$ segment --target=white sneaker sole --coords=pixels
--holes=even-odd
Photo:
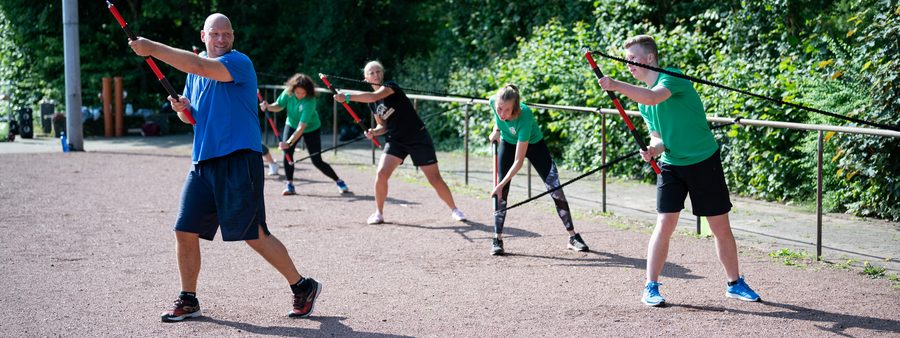
[[[574,246],[570,244],[568,246],[567,244],[567,249],[578,252],[587,252],[590,250],[588,249],[579,249]]]
[[[641,302],[646,305],[648,306],[655,307],[661,307],[665,305],[665,301],[663,300],[662,302],[656,303],[652,303],[648,302],[643,299],[641,299]]]
[[[760,299],[759,297],[755,298],[749,298],[739,295],[726,292],[726,297],[731,298],[737,299],[742,301],[753,302],[759,301]]]
[[[196,318],[202,316],[202,310],[198,310],[198,311],[188,314],[176,317],[166,317],[162,319],[162,322],[179,322],[189,318]]]

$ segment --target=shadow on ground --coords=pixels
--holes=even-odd
[[[456,226],[428,226],[413,224],[386,222],[383,224],[404,227],[408,227],[428,230],[447,231],[451,231],[459,235],[469,242],[474,242],[474,239],[483,238],[491,238],[478,236],[473,238],[468,235],[471,232],[481,232],[493,236],[494,231],[494,227],[479,222],[469,221],[465,221]],[[541,236],[537,233],[510,227],[504,227],[503,237],[519,237],[532,238]]]
[[[407,336],[355,331],[350,327],[340,322],[346,319],[346,317],[332,316],[315,316],[304,319],[297,320],[308,320],[317,321],[321,323],[320,329],[299,328],[295,327],[275,326],[260,326],[252,324],[240,322],[230,321],[206,317],[198,318],[194,321],[205,322],[229,327],[246,332],[261,335],[302,337],[315,336],[356,337],[380,337],[384,338],[403,337],[410,337]]]
[[[764,305],[774,308],[774,312],[749,311],[740,309],[703,306],[669,304],[673,307],[679,307],[695,311],[702,311],[722,313],[727,312],[736,314],[797,320],[820,322],[826,325],[813,325],[819,329],[847,337],[851,336],[842,332],[847,329],[855,327],[868,330],[879,331],[887,333],[900,334],[900,321],[878,318],[836,313],[818,310],[795,305],[762,301]],[[897,311],[895,307],[886,311]]]

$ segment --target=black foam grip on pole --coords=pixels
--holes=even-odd
[[[492,142],[493,162],[493,185],[492,189],[497,186],[498,180],[499,171],[498,156],[498,142],[494,141],[496,142]],[[495,194],[492,198],[493,208],[495,212],[499,210],[499,197]]]
[[[313,157],[314,156],[322,154],[328,151],[343,147],[351,144],[357,142],[366,138],[365,136],[361,136],[346,142],[327,148],[325,148],[319,151],[320,152],[313,153],[297,160],[293,163],[298,163],[302,161]]]

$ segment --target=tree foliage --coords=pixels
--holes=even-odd
[[[662,65],[680,68],[687,74],[765,95],[871,121],[896,125],[900,115],[900,42],[900,5],[897,0],[861,0],[665,1],[661,0],[539,1],[444,0],[440,1],[387,0],[367,1],[123,0],[115,2],[137,34],[180,48],[202,46],[198,33],[207,14],[220,11],[231,18],[236,30],[235,47],[252,57],[261,83],[279,84],[294,72],[335,74],[361,78],[360,69],[366,60],[378,59],[386,65],[388,77],[407,87],[486,97],[507,82],[519,84],[527,102],[610,108],[578,50],[584,46],[621,56],[623,40],[635,34],[651,34],[659,41]],[[816,132],[736,126],[717,131],[731,191],[768,200],[804,202],[814,198]],[[0,89],[12,95],[15,105],[31,104],[44,97],[60,101],[64,90],[61,9],[59,1],[0,0]],[[825,136],[825,192],[827,209],[900,221],[900,139],[828,132]],[[84,105],[99,105],[100,77],[123,75],[130,102],[142,107],[157,107],[165,94],[150,71],[129,49],[124,35],[101,2],[81,2],[79,9]],[[538,109],[536,115],[559,162],[584,171],[600,164],[599,115]],[[821,124],[854,125],[844,121],[702,85],[695,85],[710,115]],[[464,127],[460,104],[418,103],[440,148],[459,148]],[[619,117],[608,118],[610,158],[635,149]],[[474,145],[482,144],[491,125],[490,114],[483,106],[475,106],[470,122]],[[648,166],[634,158],[611,169],[614,175],[652,180]],[[598,59],[606,75],[635,83],[621,63]],[[183,74],[163,65],[163,70],[177,88],[183,83]],[[642,134],[647,135],[642,120],[634,119]],[[323,95],[320,106],[330,106],[330,100]],[[626,108],[635,109],[637,105],[625,99]]]

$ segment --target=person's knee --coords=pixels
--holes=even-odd
[[[731,236],[730,222],[726,214],[723,215],[707,217],[710,229],[716,237]]]
[[[662,213],[658,215],[657,222],[657,227],[661,230],[668,233],[674,232],[678,222],[679,213]]]
[[[177,231],[176,229],[175,233],[176,241],[180,244],[184,244],[199,243],[199,234],[182,231]]]
[[[426,177],[428,181],[432,186],[441,185],[445,185],[445,183],[442,177],[439,172],[436,172],[426,175]]]
[[[376,174],[376,184],[386,184],[391,175],[391,171],[384,169],[379,169]]]

